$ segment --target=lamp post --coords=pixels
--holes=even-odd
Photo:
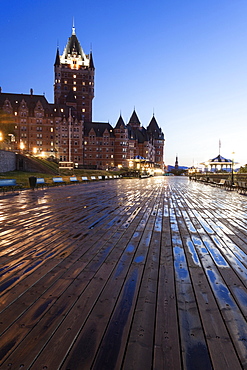
[[[209,178],[208,177],[208,171],[209,161],[207,161],[205,162],[206,174],[206,180],[208,183]]]
[[[23,153],[25,146],[23,141],[20,141],[20,149],[21,153]]]
[[[231,186],[235,185],[234,184],[234,158],[233,158],[235,153],[233,151],[232,156],[232,166],[231,170],[232,168],[231,175]]]
[[[0,150],[2,146],[2,144],[1,144],[3,140],[3,135],[1,131],[0,132]]]

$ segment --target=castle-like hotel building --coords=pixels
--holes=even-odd
[[[21,94],[3,93],[0,88],[0,108],[3,112],[8,114],[14,124],[14,135],[9,137],[8,149],[34,155],[41,155],[45,157],[55,157],[61,162],[73,162],[79,168],[90,168],[107,169],[115,167],[129,167],[132,160],[136,158],[144,158],[152,167],[163,169],[164,165],[163,155],[164,151],[164,135],[153,115],[146,129],[142,126],[135,110],[133,112],[127,125],[120,116],[114,127],[106,122],[92,122],[92,104],[94,96],[94,76],[95,70],[92,53],[85,54],[79,42],[73,26],[72,33],[61,56],[58,48],[57,50],[54,67],[55,76],[54,81],[54,104],[48,103],[44,95],[35,95],[31,89],[29,94]]]

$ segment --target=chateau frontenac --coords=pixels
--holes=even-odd
[[[3,93],[0,87],[0,108],[3,113],[8,115],[9,119],[14,125],[14,135],[9,135],[9,140],[6,149],[25,154],[55,158],[61,162],[73,162],[77,168],[87,168],[108,169],[116,167],[129,167],[132,160],[139,158],[149,162],[155,168],[164,169],[164,135],[156,120],[154,114],[145,128],[141,123],[135,110],[126,124],[121,115],[116,121],[115,127],[105,122],[96,122],[92,120],[94,92],[94,82],[95,69],[92,52],[85,54],[76,35],[74,26],[62,55],[57,48],[54,66],[54,103],[49,103],[44,95],[35,95],[30,88],[30,94]]]

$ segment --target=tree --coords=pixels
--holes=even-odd
[[[182,169],[171,169],[171,171],[170,172],[177,176],[181,176],[181,175],[186,173],[186,170]]]
[[[247,165],[246,163],[244,167],[241,166],[239,170],[239,173],[247,173]]]

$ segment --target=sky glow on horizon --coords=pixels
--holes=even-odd
[[[76,0],[69,7],[68,2],[44,0],[36,3],[30,0],[5,2],[0,0],[2,16],[0,26],[2,53],[0,75],[0,85],[4,93],[29,93],[32,87],[35,94],[45,94],[48,101],[53,102],[54,65],[57,43],[61,54],[72,32],[72,24],[74,16],[76,34],[85,53],[88,54],[92,45],[95,68],[95,96],[93,104],[93,121],[109,122],[114,127],[121,113],[126,124],[135,108],[142,125],[146,127],[154,114],[165,135],[165,163],[173,165],[178,154],[179,165],[192,166],[219,155],[219,139],[221,143],[221,155],[243,165],[247,163],[246,137],[247,133],[247,52],[246,44],[247,36],[247,0],[172,0],[107,0],[103,2],[94,0],[88,2]]]

